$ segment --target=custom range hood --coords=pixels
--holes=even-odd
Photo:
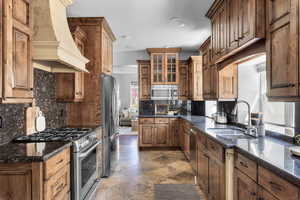
[[[34,66],[40,68],[41,66],[46,67],[53,72],[70,72],[81,71],[88,72],[86,69],[86,64],[90,61],[83,56],[77,47],[73,39],[68,25],[66,12],[66,8],[73,3],[73,0],[33,0],[34,23],[33,44],[33,54]]]

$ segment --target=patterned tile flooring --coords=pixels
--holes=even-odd
[[[119,137],[117,151],[117,161],[114,167],[113,173],[108,179],[103,179],[97,193],[96,200],[152,200],[154,197],[154,184],[194,184],[194,177],[190,165],[186,160],[183,153],[179,151],[139,151],[137,147],[137,136],[132,136],[124,135]],[[201,194],[200,189],[199,192]]]

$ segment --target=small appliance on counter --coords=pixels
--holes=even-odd
[[[263,113],[251,113],[251,125],[256,128],[257,132],[257,134],[260,138],[261,137],[265,136],[265,128],[263,120]]]
[[[223,124],[227,124],[228,120],[227,119],[227,114],[224,112],[218,112],[214,114],[213,113],[213,118],[216,123]]]
[[[167,104],[155,104],[155,115],[167,115],[169,111],[169,105]]]

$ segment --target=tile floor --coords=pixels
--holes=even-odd
[[[194,184],[194,176],[191,168],[189,164],[186,160],[183,153],[180,151],[138,151],[137,144],[137,136],[121,135],[118,141],[117,156],[117,161],[114,168],[113,174],[108,178],[103,180],[97,192],[97,200],[150,200],[154,199],[154,184]]]

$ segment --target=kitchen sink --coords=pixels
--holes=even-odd
[[[236,128],[209,128],[209,130],[211,130],[218,135],[244,135],[245,131],[245,130],[240,129]]]
[[[212,130],[215,134],[216,132],[216,136],[221,138],[229,140],[246,139],[250,139],[254,138],[250,136],[245,134],[245,130],[237,128],[209,128],[209,130]]]

